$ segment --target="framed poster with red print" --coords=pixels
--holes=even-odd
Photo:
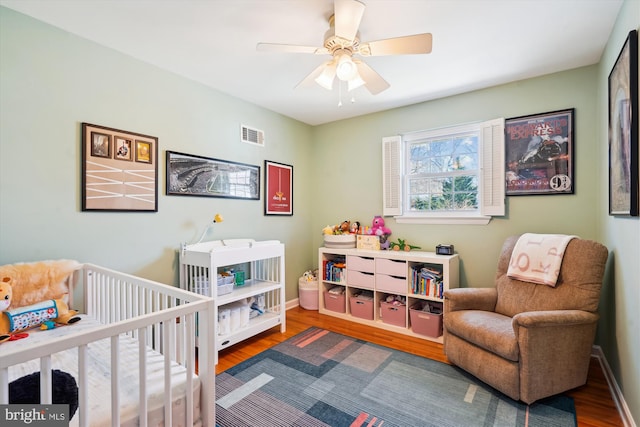
[[[264,215],[293,215],[293,166],[265,160],[265,206]]]

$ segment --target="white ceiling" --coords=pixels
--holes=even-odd
[[[367,5],[360,27],[360,38],[363,42],[427,32],[433,33],[433,52],[427,55],[386,56],[363,58],[392,86],[374,97],[363,87],[354,91],[355,102],[343,91],[343,105],[338,108],[339,90],[331,92],[318,86],[293,88],[328,57],[309,54],[256,52],[256,43],[263,42],[321,46],[333,8],[333,0],[0,0],[0,4],[116,50],[234,96],[309,124],[315,125],[592,64],[599,61],[623,0],[361,0]]]

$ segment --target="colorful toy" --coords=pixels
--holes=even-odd
[[[322,235],[332,235],[355,234],[351,231],[352,229],[352,224],[350,220],[346,220],[333,226],[328,225],[322,229]]]
[[[379,236],[380,240],[380,249],[389,249],[389,244],[388,237],[392,234],[391,230],[385,226],[385,222],[382,216],[377,215],[379,216],[375,216],[372,222],[372,226],[368,233],[371,235],[375,235]]]
[[[60,299],[51,299],[34,304],[21,307],[12,306],[13,286],[13,281],[11,277],[3,277],[0,281],[0,343],[11,340],[14,335],[18,338],[23,338],[27,337],[21,333],[29,329],[37,327],[43,324],[47,325],[52,323],[71,324],[79,321],[78,312],[74,310],[70,310],[64,300]],[[51,328],[46,326],[47,330]]]
[[[398,239],[398,242],[391,242],[390,245],[389,249],[391,250],[398,251],[409,251],[413,249],[422,249],[418,246],[409,245],[406,241],[402,239]]]
[[[350,221],[346,220],[345,219],[338,227],[338,231],[340,232],[335,234],[348,234],[350,231],[351,224]]]
[[[322,233],[324,235],[333,235],[334,231],[334,227],[328,225],[323,228]]]

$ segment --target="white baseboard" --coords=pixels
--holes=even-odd
[[[295,307],[299,306],[299,298],[296,298],[296,299],[288,301],[286,301],[285,306],[285,310],[288,310]]]
[[[603,352],[601,346],[593,345],[591,356],[598,359],[610,389],[613,400],[623,421],[623,425],[626,427],[637,427],[636,423],[635,423],[620,389]]]

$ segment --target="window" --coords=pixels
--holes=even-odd
[[[492,121],[417,132],[383,139],[383,185],[384,215],[396,217],[397,222],[426,223],[466,223],[487,224],[492,216],[504,216],[504,119],[497,119]]]

